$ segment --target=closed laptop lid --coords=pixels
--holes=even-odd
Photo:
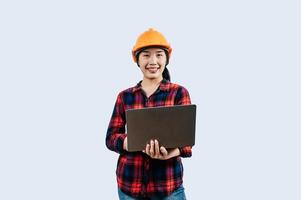
[[[139,109],[131,109],[126,111],[127,132],[128,144],[128,151],[142,151],[145,147],[148,142],[152,139],[158,139],[160,146],[164,146],[166,148],[174,148],[188,146],[193,146],[195,143],[195,134],[196,112],[196,105],[191,104],[189,105],[181,105],[161,107],[150,107]]]

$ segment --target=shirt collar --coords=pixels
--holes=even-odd
[[[162,91],[169,91],[170,87],[170,82],[168,80],[164,79],[160,82],[159,88],[158,89]],[[135,92],[141,90],[142,90],[142,84],[141,86],[142,79],[141,82],[140,80],[134,88],[133,87],[133,92]]]

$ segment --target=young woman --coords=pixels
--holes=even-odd
[[[167,149],[160,145],[160,141],[154,140],[149,141],[144,150],[140,152],[127,152],[127,136],[125,128],[126,123],[125,112],[128,109],[135,109],[147,107],[167,106],[189,104],[191,103],[188,91],[184,87],[170,82],[170,76],[167,67],[172,49],[164,36],[159,32],[153,29],[150,29],[140,35],[137,40],[132,52],[133,59],[141,70],[144,78],[135,86],[122,91],[118,94],[117,98],[107,132],[106,139],[106,146],[111,150],[120,154],[118,160],[116,173],[117,179],[119,200],[157,199],[172,200],[186,200],[183,185],[183,169],[181,157],[191,157],[192,151],[190,146],[172,149]]]

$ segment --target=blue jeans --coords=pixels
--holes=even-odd
[[[131,197],[124,193],[119,189],[118,188],[118,192],[119,200],[186,200],[185,191],[184,193],[184,188],[185,187],[181,186],[170,195],[166,197],[160,197],[156,196],[149,198],[135,198]]]

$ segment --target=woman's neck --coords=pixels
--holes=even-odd
[[[163,79],[164,78],[154,79],[149,79],[143,78],[142,83],[141,82],[142,87],[146,87],[148,88],[152,87],[156,87],[160,84]]]
[[[164,78],[156,79],[146,79],[144,78],[141,83],[142,88],[145,92],[147,96],[147,97],[151,96],[156,90],[159,86],[161,82],[163,79]]]

